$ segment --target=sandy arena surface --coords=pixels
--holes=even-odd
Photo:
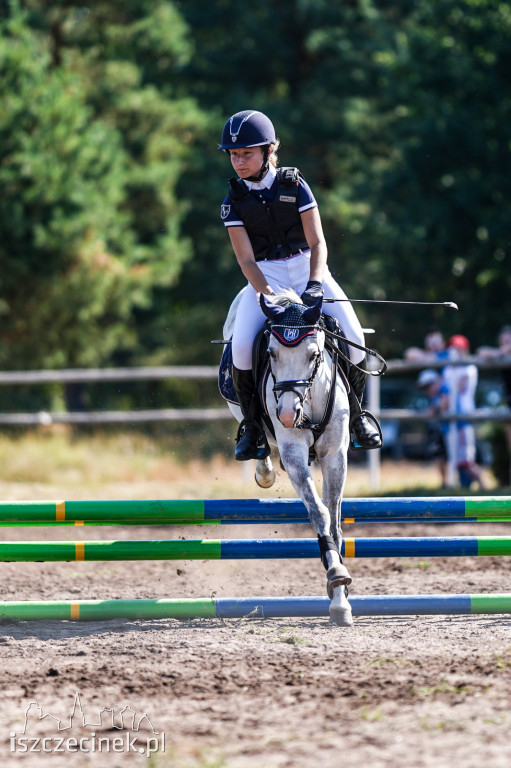
[[[400,768],[451,766],[509,768],[511,761],[511,619],[507,616],[356,618],[353,629],[331,627],[326,619],[163,620],[91,622],[26,622],[1,624],[0,755],[1,765],[50,766],[149,766],[153,768],[270,768],[353,765]],[[324,594],[324,572],[318,560],[287,561],[226,561],[0,564],[4,600],[24,600]],[[347,560],[353,578],[352,595],[375,594],[466,593],[509,591],[509,558],[433,558],[424,561],[411,559]],[[32,702],[65,724],[78,693],[88,723],[104,708],[114,709],[118,725],[120,710],[129,705],[139,719],[145,712],[158,736],[159,751],[150,758],[132,750],[88,753],[76,751],[55,752],[56,720],[37,720],[31,707],[26,736],[52,738],[51,751],[21,753],[18,742],[27,710]],[[2,540],[73,539],[227,538],[312,535],[303,525],[218,528],[108,527],[45,529],[0,529]],[[506,535],[509,529],[503,524],[478,526],[348,526],[345,535]],[[65,738],[104,737],[110,745],[123,732],[108,726],[83,728],[77,713]],[[137,735],[137,749],[153,736],[146,720]]]

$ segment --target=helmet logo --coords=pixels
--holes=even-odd
[[[237,141],[239,133],[244,123],[252,117],[256,112],[252,112],[242,119],[239,126],[237,131],[233,131],[232,123],[234,118],[234,116],[230,118],[230,130],[231,140],[234,144]]]
[[[263,147],[276,141],[275,129],[270,119],[264,114],[256,110],[244,110],[231,116],[226,122],[222,131],[220,144],[217,148],[227,152],[230,149],[256,147]]]

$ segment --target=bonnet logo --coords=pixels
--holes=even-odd
[[[299,334],[299,329],[297,328],[286,328],[284,331],[283,336],[286,341],[291,342],[297,339]]]
[[[226,219],[230,213],[231,207],[230,205],[222,205],[221,208],[221,217],[222,219]]]

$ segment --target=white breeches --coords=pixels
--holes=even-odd
[[[457,465],[471,464],[475,463],[476,457],[476,451],[475,430],[472,424],[458,426],[457,433]]]
[[[259,305],[257,293],[250,284],[243,294],[237,311],[232,340],[233,365],[240,370],[249,370],[252,366],[252,352],[253,342],[258,332],[263,326],[266,319]],[[268,283],[276,293],[291,288],[300,296],[305,289],[310,275],[310,255],[306,253],[284,260],[258,262],[259,267],[265,276]],[[337,320],[347,339],[361,345],[365,345],[363,332],[352,305],[347,301],[323,304],[323,312]],[[324,297],[347,299],[345,294],[330,273],[327,266],[323,279]],[[348,345],[350,360],[355,363],[360,363],[365,357],[364,352]]]

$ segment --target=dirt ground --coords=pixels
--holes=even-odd
[[[326,619],[165,620],[90,622],[15,622],[0,624],[0,759],[2,765],[51,766],[150,766],[154,768],[308,768],[315,764],[328,768],[344,764],[399,768],[450,766],[508,768],[511,763],[511,619],[507,616],[356,618],[353,629],[331,627]],[[4,600],[23,600],[324,594],[324,570],[316,560],[226,561],[0,564]],[[509,558],[437,558],[425,559],[348,559],[353,581],[351,595],[509,592]],[[134,751],[56,752],[54,740],[50,751],[22,753],[18,742],[30,704],[35,701],[44,712],[67,723],[77,693],[89,724],[102,708],[114,709],[117,725],[120,711],[128,705],[140,716],[145,712],[158,736],[159,750],[151,757]],[[1,540],[73,539],[228,538],[312,535],[305,526],[225,526],[212,528],[116,527],[45,529],[0,529]],[[505,535],[509,529],[502,525],[427,526],[363,525],[346,527],[345,535]],[[31,707],[26,734],[32,738],[56,736],[55,719],[35,719]],[[121,733],[104,721],[93,732],[111,741]],[[146,720],[136,735],[143,746],[154,735]],[[54,499],[69,489],[39,488],[31,491]],[[72,736],[78,740],[92,731],[73,719]],[[20,488],[10,488],[11,498],[23,498]]]

